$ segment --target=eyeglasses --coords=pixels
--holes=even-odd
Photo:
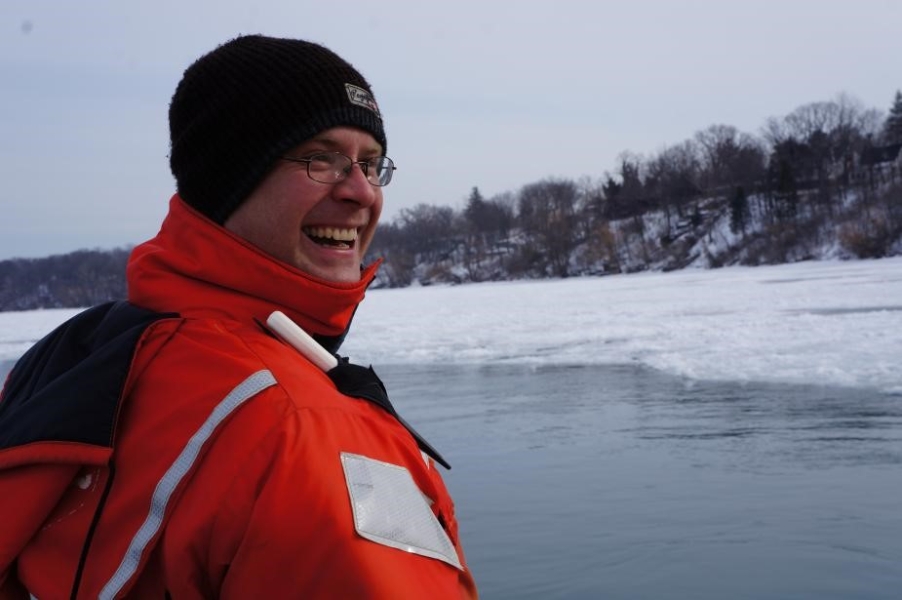
[[[315,181],[328,184],[332,184],[342,181],[348,177],[354,164],[359,165],[367,180],[374,186],[382,187],[389,184],[396,169],[392,160],[385,156],[376,156],[366,160],[356,161],[339,152],[323,152],[304,158],[282,156],[283,160],[301,163],[306,163],[308,176]]]

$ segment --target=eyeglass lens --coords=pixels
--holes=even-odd
[[[355,163],[349,157],[337,152],[335,153],[324,153],[311,156],[308,160],[308,173],[313,179],[325,183],[332,183],[345,179]],[[391,181],[393,170],[393,162],[388,157],[380,156],[364,161],[357,161],[369,182],[378,186],[385,186]]]

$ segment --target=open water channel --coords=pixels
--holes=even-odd
[[[444,454],[454,467],[446,476],[457,505],[467,557],[485,599],[575,598],[738,599],[902,599],[902,396],[858,389],[689,381],[637,366],[386,366],[379,370],[399,411]]]

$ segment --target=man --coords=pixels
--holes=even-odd
[[[171,167],[179,189],[158,235],[134,250],[128,266],[129,302],[95,307],[61,327],[24,356],[10,374],[0,404],[0,597],[71,598],[453,598],[477,596],[462,554],[453,504],[435,465],[443,460],[395,414],[374,372],[343,362],[326,374],[264,325],[279,310],[335,353],[377,267],[360,268],[382,210],[382,187],[390,182],[395,167],[387,156],[383,122],[368,83],[352,66],[326,48],[303,41],[244,35],[221,46],[188,67],[170,103]]]

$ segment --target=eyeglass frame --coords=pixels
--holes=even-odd
[[[367,181],[375,187],[385,187],[391,182],[394,172],[397,168],[392,159],[384,155],[372,157],[366,160],[355,160],[341,152],[335,151],[330,151],[326,152],[318,152],[305,158],[286,156],[279,157],[283,160],[306,164],[306,170],[307,174],[310,179],[319,183],[330,184],[334,184],[346,180],[355,164],[359,165]],[[337,178],[331,181],[323,181],[314,177],[310,171],[310,166],[316,157],[324,155],[336,155],[345,158],[349,163],[346,168],[335,170],[334,172]],[[369,174],[371,166],[376,167],[372,163],[376,160],[388,161],[388,166],[383,170],[390,174],[386,183],[382,184],[372,180]],[[376,173],[375,167],[372,172]]]

